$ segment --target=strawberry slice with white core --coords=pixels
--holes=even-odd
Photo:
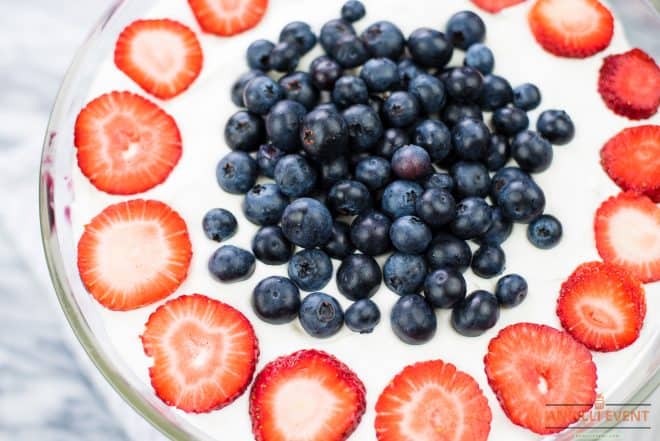
[[[521,3],[526,0],[472,0],[473,3],[480,8],[491,13],[497,13],[504,9],[514,6]]]
[[[252,28],[260,22],[268,6],[268,0],[188,0],[190,6],[201,28],[206,32],[222,36],[231,36],[243,32]]]
[[[228,305],[200,294],[180,296],[167,302],[154,311],[149,318],[141,338],[146,356],[153,357],[153,364],[149,370],[152,385],[157,395],[166,403],[187,412],[200,413],[207,412],[224,407],[240,396],[247,388],[253,377],[259,353],[257,340],[252,325],[242,313]]]
[[[358,425],[365,410],[365,387],[358,377],[348,367],[331,355],[317,350],[303,350],[284,357],[281,357],[266,365],[256,378],[251,390],[250,401],[250,412],[254,436],[257,441],[345,441]]]
[[[594,227],[597,251],[604,261],[620,265],[644,283],[648,283],[660,280],[660,209],[647,197],[630,192],[626,192],[610,198],[601,204],[596,213]]]
[[[640,282],[632,276],[623,268],[613,264],[600,262],[589,262],[579,266],[562,285],[557,306],[557,314],[565,330],[590,349],[600,351],[615,351],[631,345],[638,337],[643,324],[646,307],[644,289]]]
[[[439,360],[421,362],[404,368],[383,391],[376,404],[376,417],[375,424],[377,439],[383,441],[485,441],[488,437],[492,416],[487,400],[476,381],[469,375],[460,371],[453,365]]]
[[[166,297],[175,291],[186,278],[192,254],[192,249],[185,221],[173,210],[161,201],[136,199],[111,205],[95,216],[85,228],[78,245],[78,256],[77,261],[80,277],[87,290],[99,303],[111,310],[130,310],[153,303]]]
[[[188,88],[200,74],[203,63],[203,55],[201,46],[194,32],[184,25],[176,21],[167,19],[154,19],[152,20],[138,20],[132,23],[123,30],[118,39],[115,48],[114,58],[116,66],[147,92],[160,99],[170,99],[180,94]]]
[[[548,326],[529,323],[519,323],[505,327],[489,344],[488,352],[484,359],[485,369],[489,384],[497,397],[505,413],[513,423],[529,429],[538,434],[549,434],[559,432],[578,420],[580,416],[591,408],[596,398],[596,368],[589,350],[566,333]]]
[[[100,96],[90,102],[79,114],[76,121],[74,143],[77,149],[78,164],[82,172],[97,189],[111,194],[128,195],[144,192],[165,181],[182,156],[182,143],[179,130],[174,119],[154,103],[138,95],[128,92],[115,92]]]

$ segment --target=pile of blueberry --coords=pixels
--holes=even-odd
[[[305,330],[315,337],[331,337],[345,324],[355,332],[371,332],[380,319],[380,312],[371,299],[383,280],[390,290],[401,296],[391,313],[392,328],[403,341],[413,344],[427,342],[437,330],[434,308],[452,308],[452,325],[462,335],[478,335],[493,326],[499,317],[499,306],[516,306],[527,295],[527,283],[517,274],[499,278],[494,294],[480,290],[467,295],[463,273],[469,266],[479,277],[490,278],[503,274],[506,256],[500,246],[510,235],[513,223],[528,224],[528,239],[539,248],[550,248],[559,242],[563,230],[557,219],[544,213],[545,195],[530,174],[546,171],[553,157],[553,144],[565,144],[573,138],[574,126],[564,111],[547,110],[537,119],[537,131],[529,130],[527,111],[536,108],[542,99],[538,88],[528,83],[513,89],[505,78],[493,74],[494,54],[482,43],[486,31],[483,21],[474,12],[462,11],[450,17],[445,33],[429,28],[416,29],[406,38],[395,24],[383,20],[370,25],[359,36],[352,23],[366,14],[360,1],[351,0],[342,7],[342,17],[323,24],[318,40],[325,53],[312,61],[308,72],[296,71],[300,58],[315,46],[318,38],[307,24],[296,21],[285,26],[276,45],[264,39],[253,42],[246,51],[250,71],[238,78],[231,91],[232,101],[244,109],[231,116],[225,127],[225,140],[232,151],[217,164],[217,182],[227,193],[244,194],[243,211],[249,221],[261,226],[252,241],[252,253],[232,246],[223,246],[210,258],[209,269],[220,281],[243,280],[253,273],[256,258],[268,265],[288,264],[288,278],[270,277],[258,283],[252,295],[255,313],[268,323],[286,323],[298,317]],[[221,241],[235,232],[237,220],[224,209],[210,211],[204,222],[206,234]],[[339,292],[355,303],[344,313],[336,299],[319,291],[332,279],[333,258],[341,261],[335,277]],[[455,49],[466,50],[463,66],[448,66]],[[480,246],[473,255],[467,241],[475,241]],[[381,269],[374,256],[388,255]],[[314,292],[301,300],[299,289]],[[490,126],[483,120],[490,113]]]

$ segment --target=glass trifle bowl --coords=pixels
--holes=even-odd
[[[154,393],[148,377],[149,359],[142,353],[139,337],[147,317],[161,302],[126,313],[106,310],[88,294],[78,274],[76,248],[83,226],[107,204],[143,197],[163,200],[178,208],[190,230],[194,253],[189,279],[169,298],[198,291],[231,304],[252,320],[260,341],[261,355],[258,369],[280,355],[311,347],[333,353],[356,370],[367,385],[367,413],[351,440],[373,440],[373,405],[379,393],[396,372],[415,361],[441,358],[472,374],[485,392],[494,415],[489,439],[513,441],[542,438],[513,424],[505,416],[486,382],[482,361],[489,340],[505,325],[525,320],[560,327],[553,309],[560,284],[581,261],[598,259],[593,242],[591,221],[600,202],[618,191],[598,166],[597,152],[605,140],[622,128],[639,124],[609,114],[602,102],[595,101],[596,73],[604,55],[623,52],[630,46],[640,46],[657,59],[660,55],[657,37],[660,20],[652,4],[645,1],[606,2],[617,18],[613,45],[587,60],[567,60],[540,53],[526,26],[526,3],[494,16],[479,10],[466,0],[431,3],[421,0],[364,1],[369,12],[362,26],[382,18],[399,24],[406,35],[421,26],[442,28],[449,14],[468,8],[480,13],[488,27],[487,42],[497,58],[496,71],[516,84],[528,81],[538,84],[545,96],[541,107],[565,108],[577,123],[578,136],[566,149],[557,152],[556,164],[538,178],[548,194],[548,205],[563,219],[566,236],[557,251],[538,252],[525,243],[524,231],[516,229],[506,252],[512,257],[506,272],[539,273],[537,266],[548,266],[547,274],[530,277],[530,296],[520,308],[503,313],[498,324],[484,335],[473,339],[455,334],[445,313],[439,319],[438,334],[432,342],[418,347],[403,345],[392,333],[387,322],[367,337],[344,332],[329,341],[312,339],[295,326],[275,327],[261,323],[250,308],[249,295],[257,280],[268,275],[285,275],[285,269],[259,266],[251,280],[235,284],[220,284],[207,275],[206,260],[215,247],[201,233],[201,219],[206,210],[218,205],[229,209],[239,218],[239,232],[233,240],[247,249],[255,228],[240,215],[240,198],[221,192],[215,181],[215,164],[228,150],[222,139],[222,124],[235,110],[228,96],[231,83],[245,70],[244,53],[249,43],[258,38],[275,39],[283,26],[293,20],[308,21],[317,32],[325,21],[338,16],[342,1],[271,0],[264,20],[252,30],[228,39],[202,33],[184,0],[126,0],[113,3],[76,55],[59,92],[44,141],[39,196],[43,244],[53,284],[63,311],[81,344],[106,380],[136,411],[171,439],[220,440],[248,439],[251,435],[246,393],[229,407],[205,414],[188,414],[163,403]],[[112,90],[142,91],[113,67],[112,54],[119,33],[132,21],[143,18],[172,17],[185,23],[198,33],[205,55],[204,71],[186,95],[161,105],[178,120],[184,139],[184,157],[166,183],[139,195],[128,197],[101,194],[88,183],[77,167],[73,128],[79,111],[94,97]],[[660,283],[646,285],[648,313],[642,333],[634,345],[615,353],[593,353],[599,376],[598,391],[610,408],[643,402],[660,382]],[[600,436],[616,422],[586,417],[573,426],[585,428],[580,436]],[[396,297],[382,287],[375,298],[386,318]],[[469,289],[489,289],[483,280],[468,278]],[[574,429],[546,437],[550,439],[574,439]],[[541,62],[524,66],[524,58],[535,50],[532,60]],[[299,68],[305,68],[316,52],[303,58]],[[582,100],[582,88],[593,88],[588,99]],[[588,176],[579,188],[578,172]],[[333,285],[326,291],[341,298]],[[561,78],[576,82],[566,87]],[[568,194],[578,202],[565,202]],[[659,123],[656,115],[649,123]]]

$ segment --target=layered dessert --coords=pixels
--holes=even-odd
[[[163,0],[118,33],[114,50],[103,59],[75,125],[74,201],[71,208],[81,282],[98,304],[98,314],[122,362],[188,427],[217,440],[532,440],[583,425],[598,396],[607,400],[644,350],[657,341],[660,319],[660,125],[660,70],[654,58],[627,43],[622,27],[606,3],[595,0],[312,1],[292,0]]]

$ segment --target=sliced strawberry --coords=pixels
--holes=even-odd
[[[178,95],[187,89],[200,74],[203,62],[203,56],[200,44],[194,32],[179,22],[167,19],[154,19],[152,20],[137,20],[126,27],[119,36],[115,48],[114,58],[116,66],[147,92],[161,99],[169,99]]]
[[[606,104],[613,112],[631,119],[648,119],[656,113],[660,104],[660,68],[648,54],[641,50],[636,48],[627,52],[605,57],[599,73],[598,90]]]
[[[539,44],[547,51],[558,56],[574,58],[585,58],[603,50],[609,45],[613,34],[613,17],[610,11],[598,0],[537,0],[529,12],[528,20],[532,33]]]
[[[252,28],[257,25],[265,13],[268,6],[268,0],[188,0],[190,6],[201,28],[206,32],[222,36],[231,36],[243,32]]]
[[[166,204],[155,200],[136,199],[111,205],[95,217],[86,226],[78,244],[78,254],[77,263],[81,280],[91,295],[106,308],[114,310],[129,310],[141,307],[165,298],[176,290],[186,277],[192,255],[191,243],[184,220]]]
[[[165,181],[181,157],[182,151],[181,137],[175,120],[155,104],[138,95],[127,92],[114,92],[100,96],[92,101],[79,113],[75,125],[75,142],[78,164],[82,172],[97,189],[112,194],[130,195],[146,191]]]
[[[504,9],[521,3],[526,0],[471,0],[475,5],[484,10],[493,13],[497,13]]]
[[[599,254],[604,261],[614,263],[623,267],[644,283],[654,282],[660,280],[660,209],[647,197],[630,192],[626,192],[610,198],[601,204],[596,213],[594,225],[596,245]]]
[[[569,334],[548,326],[529,323],[519,323],[505,327],[489,344],[488,351],[484,359],[485,369],[489,384],[497,397],[504,411],[512,422],[540,434],[547,434],[559,432],[578,420],[580,416],[591,408],[596,398],[596,368],[589,350],[572,338]]]
[[[660,191],[660,125],[644,125],[624,129],[608,141],[601,150],[601,164],[608,175],[624,190],[630,190],[649,195],[653,195]]]
[[[345,441],[357,427],[365,411],[365,387],[358,377],[345,365],[334,357],[324,352],[316,350],[303,350],[287,356],[281,357],[267,364],[257,376],[251,390],[250,399],[250,413],[255,441]]]
[[[643,322],[643,315],[646,311],[644,290],[640,282],[620,266],[601,262],[590,262],[580,265],[562,285],[557,307],[557,314],[565,330],[590,349],[604,352],[615,351],[630,345],[638,338]]]
[[[390,383],[381,394],[376,404],[376,417],[375,424],[377,439],[381,441],[480,441],[488,438],[492,416],[487,400],[476,381],[469,375],[457,370],[454,365],[438,360],[421,362],[404,368]]]
[[[149,371],[152,385],[157,395],[166,403],[187,412],[202,413],[221,408],[231,403],[246,390],[253,377],[259,353],[258,342],[251,324],[242,313],[228,305],[200,294],[180,296],[165,303],[150,315],[141,338],[145,354],[154,359]]]

